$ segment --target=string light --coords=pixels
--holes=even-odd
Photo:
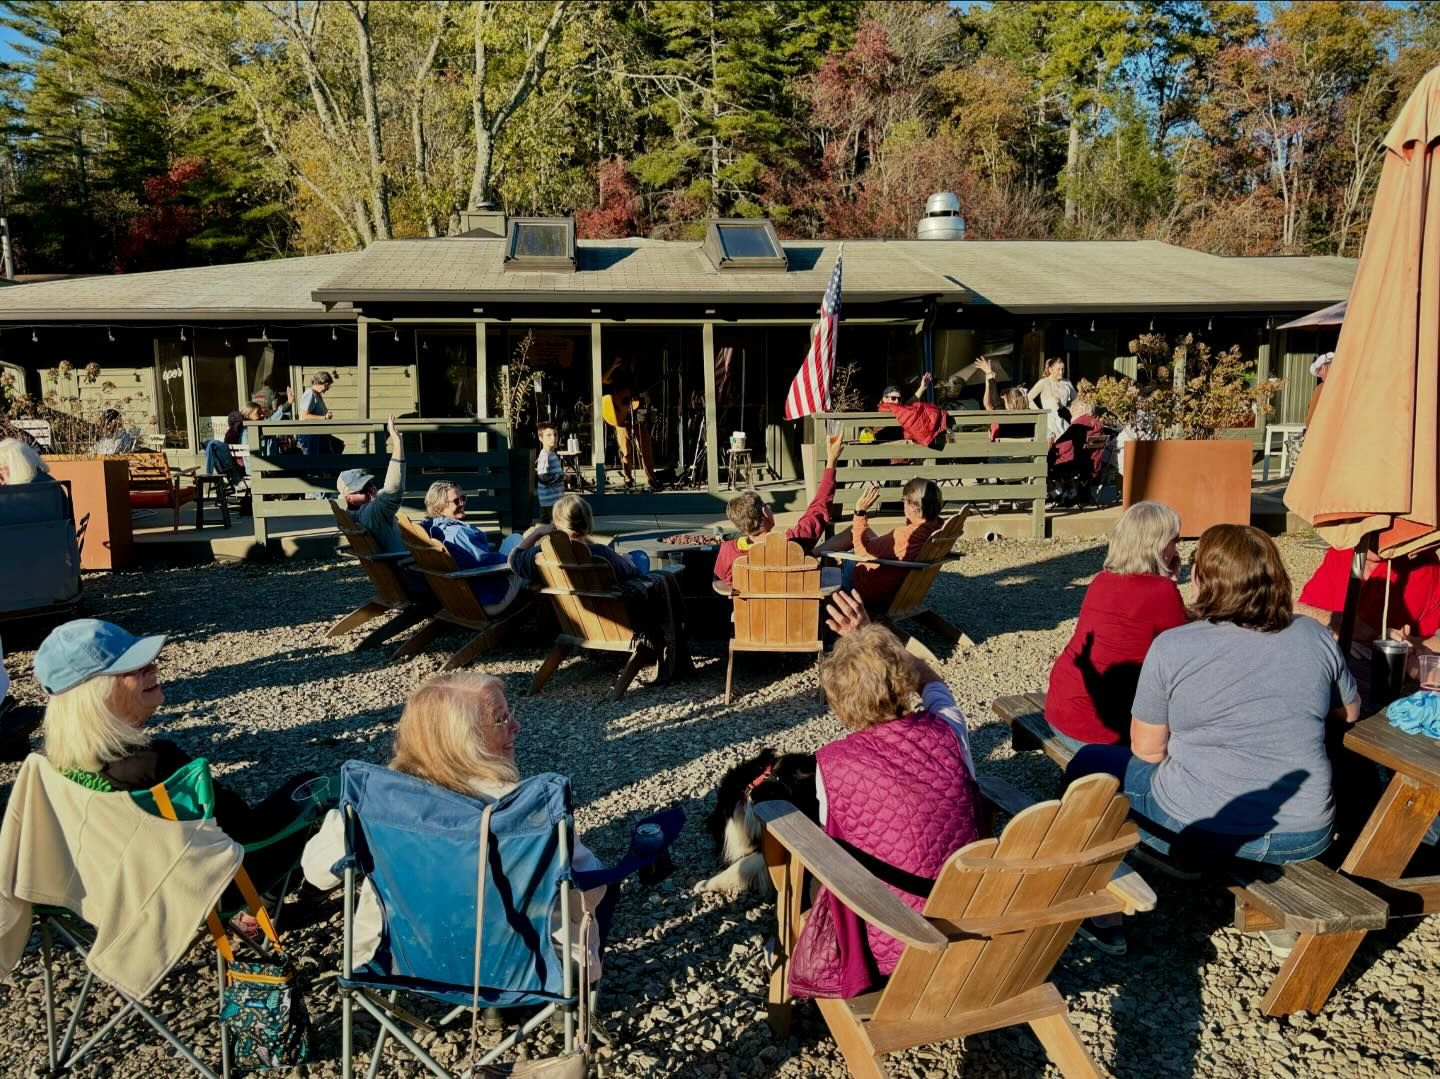
[[[1090,332],[1095,332],[1096,326],[1095,320],[1092,319],[1090,326]]]
[[[335,327],[332,326],[331,329],[332,330],[331,335],[332,342],[337,341],[337,333]]]
[[[113,328],[107,326],[107,338],[110,343],[114,343],[115,339],[115,336],[113,332]]]
[[[38,332],[32,328],[32,343],[38,343]]]
[[[397,329],[395,329],[393,334],[394,340],[397,344],[400,340],[400,336]]]
[[[1211,319],[1207,319],[1207,331],[1213,331],[1213,318],[1209,318]]]
[[[181,325],[179,333],[179,337],[180,341],[185,342],[187,339],[186,332],[185,328]]]
[[[1149,332],[1154,332],[1154,320],[1152,316],[1149,323]]]
[[[269,342],[268,333],[268,327],[262,327],[262,334],[261,341],[267,343]]]

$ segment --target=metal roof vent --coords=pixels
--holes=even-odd
[[[965,235],[965,221],[961,213],[958,196],[952,192],[941,192],[930,195],[927,200],[924,216],[917,222],[917,238],[923,240],[963,240]]]

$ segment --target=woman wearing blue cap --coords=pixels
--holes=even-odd
[[[55,768],[85,786],[102,791],[142,791],[165,781],[193,758],[170,740],[152,739],[144,726],[165,700],[156,660],[167,639],[163,636],[136,637],[117,625],[96,619],[79,619],[60,625],[45,638],[36,654],[33,673],[49,698],[43,723],[44,753]],[[216,822],[233,839],[245,845],[278,834],[304,810],[290,797],[297,786],[315,776],[313,772],[293,777],[253,809],[242,797],[216,782]],[[295,861],[308,834],[302,830],[293,838],[262,850],[264,866],[246,858],[251,875],[262,890]]]

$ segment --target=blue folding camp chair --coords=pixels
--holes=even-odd
[[[530,777],[493,805],[489,827],[489,858],[485,873],[481,956],[476,966],[481,834],[485,803],[381,766],[351,760],[342,768],[341,807],[345,819],[344,896],[344,930],[341,971],[343,1076],[352,1077],[354,1003],[358,1003],[381,1025],[368,1073],[374,1079],[388,1035],[394,1037],[436,1076],[450,1075],[402,1026],[433,1030],[478,1007],[542,1006],[475,1064],[494,1061],[557,1011],[563,1013],[566,1053],[575,1051],[575,1032],[588,1006],[571,949],[552,938],[551,913],[558,910],[562,941],[570,941],[569,897],[572,886],[573,820],[569,779],[551,772]],[[358,970],[353,962],[354,916],[359,876],[368,880],[382,909],[384,926],[378,952]],[[450,1006],[450,1011],[433,1025],[399,1004],[403,994]]]

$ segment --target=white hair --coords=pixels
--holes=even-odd
[[[0,442],[0,468],[5,474],[5,482],[11,484],[22,484],[32,482],[39,475],[49,475],[48,465],[32,447],[17,438],[7,438]]]
[[[111,701],[117,675],[97,675],[74,687],[52,696],[47,705],[43,725],[44,753],[54,767],[62,772],[73,769],[97,773],[107,764],[123,758],[149,743],[149,738],[143,729],[132,724],[114,710]]]
[[[1164,549],[1179,536],[1181,522],[1178,514],[1169,506],[1154,501],[1141,501],[1134,504],[1123,513],[1111,535],[1104,569],[1115,574],[1141,574],[1168,575],[1170,569],[1163,556]]]

